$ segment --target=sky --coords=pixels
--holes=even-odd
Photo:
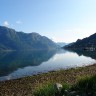
[[[76,41],[77,39],[81,39],[89,36],[90,35],[95,33],[96,31],[96,0],[0,0],[0,26],[5,26],[11,28],[12,28],[18,31],[22,31],[28,33],[32,32],[36,32],[44,36],[46,36],[56,42],[67,42],[67,43]]]

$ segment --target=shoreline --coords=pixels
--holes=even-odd
[[[17,79],[10,80],[6,81],[1,81],[0,84],[0,96],[15,96],[13,95],[18,96],[32,96],[33,93],[36,88],[41,87],[49,83],[56,83],[56,82],[60,83],[65,82],[65,83],[74,84],[77,80],[80,77],[87,76],[91,76],[96,75],[96,64],[92,64],[94,65],[91,65],[83,67],[79,67],[68,69],[63,70],[63,69],[55,71],[51,71],[46,73],[43,73],[31,76],[21,78]]]

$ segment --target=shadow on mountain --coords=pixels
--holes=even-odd
[[[21,51],[7,52],[0,52],[0,76],[4,76],[8,74],[13,72],[14,71],[15,71],[19,68],[21,68],[29,66],[40,66],[38,65],[42,64],[42,62],[48,61],[51,57],[55,55],[56,51],[57,50],[36,50],[32,51]]]

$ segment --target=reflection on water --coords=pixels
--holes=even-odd
[[[43,72],[49,72],[47,71],[57,70],[63,68],[65,69],[68,68],[80,66],[92,64],[95,62],[96,56],[96,52],[80,51],[74,51],[74,52],[63,50],[37,50],[39,51],[34,50],[32,51],[22,51],[6,52],[0,52],[0,78],[1,82],[3,80],[8,80],[22,77],[24,76],[28,76],[36,74]]]
[[[78,50],[76,50],[74,51],[73,50],[71,51],[76,53],[80,56],[82,55],[87,57],[91,57],[92,59],[96,59],[96,51],[86,51],[82,50],[84,51]]]
[[[56,51],[54,50],[41,50],[35,51],[37,50],[33,51],[21,51],[7,52],[1,52],[0,55],[0,76],[3,76],[8,74],[18,69],[18,68],[22,68],[28,66],[37,66],[41,64],[43,62],[47,61],[54,55]]]

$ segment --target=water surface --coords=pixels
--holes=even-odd
[[[73,52],[65,50],[35,50],[31,51],[22,51],[6,52],[0,52],[0,81],[14,79],[23,77],[32,75],[36,75],[37,74],[46,72],[56,70],[70,68],[83,66],[88,65],[90,65],[96,62],[96,52],[84,51],[75,51]]]

